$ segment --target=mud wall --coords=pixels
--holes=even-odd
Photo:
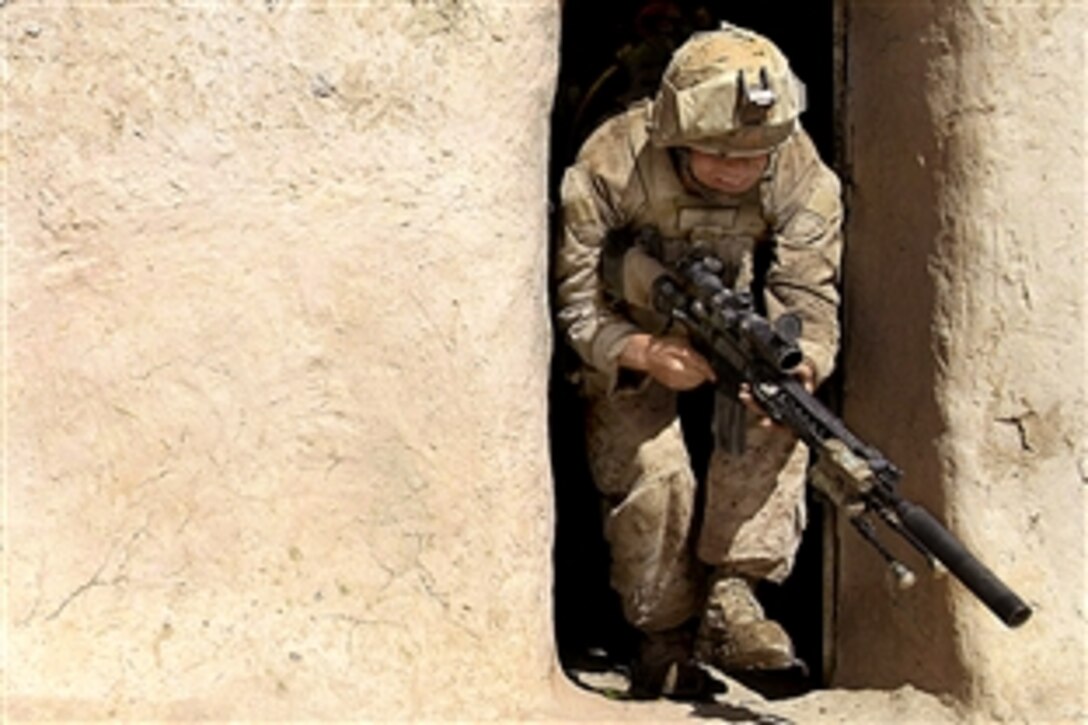
[[[514,718],[549,698],[553,661],[550,604],[552,513],[545,424],[550,335],[545,296],[547,126],[557,47],[556,3],[414,3],[238,2],[127,4],[14,0],[3,3],[6,305],[5,713],[13,719],[129,719]]]
[[[1082,2],[1009,3],[977,1],[950,3],[847,2],[848,149],[851,202],[847,272],[846,416],[908,471],[903,493],[924,503],[1035,607],[1035,616],[1024,628],[1010,632],[958,586],[924,581],[909,593],[889,594],[875,556],[843,530],[838,603],[838,684],[890,686],[905,682],[957,695],[984,716],[1039,721],[1074,720],[1084,715],[1084,620],[1085,386],[1085,105],[1084,12]]]
[[[4,707],[10,719],[515,719],[551,712],[557,695],[550,613],[552,510],[545,407],[550,335],[545,301],[546,122],[554,77],[558,9],[553,2],[263,3],[120,5],[9,0],[0,5],[4,43],[5,302]],[[908,470],[904,492],[931,508],[1037,608],[1026,628],[1010,633],[953,583],[888,595],[871,553],[842,531],[837,614],[837,685],[892,688],[908,683],[959,696],[980,718],[1076,719],[1083,695],[1084,316],[1084,18],[1080,3],[904,3],[846,2],[850,243],[847,255],[846,416]],[[838,692],[805,715],[805,722],[845,711]]]

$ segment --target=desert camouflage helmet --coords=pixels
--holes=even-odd
[[[791,70],[784,54],[768,39],[754,32],[726,24],[719,30],[696,33],[677,50],[665,72],[653,106],[649,138],[658,146],[685,146],[714,153],[736,155],[766,153],[782,143],[797,127],[797,120],[805,105],[804,86]]]

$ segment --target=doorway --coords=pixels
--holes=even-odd
[[[836,116],[839,69],[836,0],[815,0],[806,3],[664,2],[657,0],[629,0],[605,4],[584,0],[567,0],[563,4],[559,78],[552,120],[551,197],[554,203],[563,171],[573,160],[581,143],[600,122],[642,97],[652,94],[673,50],[693,32],[729,22],[764,33],[779,45],[808,89],[808,107],[801,120],[825,160],[834,167],[841,154]],[[608,586],[608,551],[601,532],[601,508],[585,460],[580,400],[566,377],[573,367],[572,352],[558,339],[552,370],[550,419],[553,469],[556,483],[555,606],[556,641],[561,662],[568,672],[602,670],[624,664],[633,654],[634,634],[625,624],[615,595]],[[758,592],[769,614],[787,628],[808,671],[752,683],[769,697],[799,694],[824,685],[831,674],[827,647],[832,619],[824,609],[831,599],[825,583],[831,548],[824,540],[829,527],[822,506],[810,499],[809,521],[793,574],[781,587],[765,586]],[[680,411],[688,431],[709,431],[709,398],[696,395],[683,398]],[[699,471],[699,458],[708,455],[709,436],[693,434],[689,441]],[[821,390],[825,400],[834,410],[839,383],[834,377]]]

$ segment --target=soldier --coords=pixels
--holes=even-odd
[[[678,420],[677,393],[714,381],[714,370],[683,336],[655,314],[609,298],[600,274],[601,251],[611,230],[654,228],[664,241],[657,253],[670,263],[698,245],[726,261],[725,284],[752,291],[771,319],[789,310],[802,318],[804,362],[794,372],[811,390],[830,374],[839,343],[838,297],[842,212],[839,180],[821,160],[798,119],[805,105],[804,90],[781,51],[767,38],[733,25],[695,34],[676,51],[654,97],[603,123],[586,142],[561,185],[562,236],[556,265],[559,326],[582,362],[580,380],[587,403],[587,446],[592,474],[606,507],[604,528],[611,552],[611,585],[620,595],[626,619],[641,633],[640,653],[631,673],[634,695],[695,694],[706,684],[699,662],[726,671],[788,668],[796,663],[792,643],[781,625],[767,618],[753,591],[758,580],[782,581],[791,569],[805,521],[804,486],[807,451],[789,431],[750,415],[745,454],[712,451],[703,495],[696,497],[697,480]]]

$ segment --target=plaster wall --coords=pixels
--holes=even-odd
[[[555,2],[420,3],[244,2],[122,4],[17,0],[3,4],[6,311],[5,714],[13,719],[126,719],[515,718],[551,698],[551,506],[545,407],[550,338],[545,289],[547,123],[558,43]]]
[[[10,0],[2,5],[5,325],[4,714],[13,721],[44,719],[682,719],[691,711],[655,705],[621,707],[573,698],[556,673],[550,614],[552,508],[545,405],[550,341],[546,301],[546,123],[554,79],[558,6],[554,2],[266,3],[119,4]],[[1038,609],[1026,629],[1009,634],[952,584],[888,598],[870,556],[843,537],[838,628],[839,684],[892,692],[825,692],[770,707],[732,683],[731,705],[703,711],[730,719],[784,714],[804,722],[954,721],[952,713],[903,683],[963,696],[973,712],[1027,720],[1076,716],[1083,676],[1083,278],[1083,11],[1072,1],[1037,4],[849,2],[852,211],[847,276],[847,417],[908,469],[907,493],[931,507]]]
[[[838,613],[838,682],[842,685],[915,683],[931,691],[956,693],[980,716],[1043,721],[1080,720],[1085,712],[1085,445],[1085,16],[1081,2],[1010,3],[977,1],[946,3],[848,2],[847,90],[851,208],[846,283],[848,341],[845,356],[847,418],[908,470],[903,493],[925,504],[1035,608],[1035,617],[1020,630],[1009,631],[957,584],[924,582],[906,594],[889,593],[873,556],[844,531]]]

